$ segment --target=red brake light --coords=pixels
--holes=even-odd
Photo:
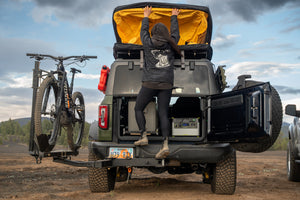
[[[101,129],[108,129],[108,106],[106,105],[100,105],[99,108],[99,113],[98,124]]]

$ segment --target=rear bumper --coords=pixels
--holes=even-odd
[[[89,149],[100,158],[104,159],[108,159],[109,147],[114,147],[133,148],[134,154],[134,159],[112,159],[112,167],[121,166],[144,167],[148,167],[153,166],[157,167],[168,166],[169,162],[171,167],[171,161],[178,161],[181,163],[216,163],[221,160],[234,150],[229,143],[221,144],[216,144],[194,145],[189,145],[169,144],[170,154],[164,161],[155,159],[156,153],[160,150],[161,146],[160,144],[153,144],[141,147],[137,147],[132,144],[119,144],[111,142],[93,142],[89,142]]]

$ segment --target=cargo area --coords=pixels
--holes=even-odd
[[[169,109],[169,122],[171,126],[170,135],[171,139],[177,137],[181,137],[181,140],[185,140],[182,137],[195,137],[199,139],[203,137],[202,126],[203,128],[202,120],[201,99],[198,97],[173,97],[170,104]],[[116,99],[117,104],[120,104],[120,128],[119,132],[121,137],[125,140],[124,136],[139,136],[140,134],[135,118],[135,113],[134,109],[135,105],[135,98],[126,98]],[[156,98],[153,98],[152,102],[147,105],[144,111],[146,120],[146,130],[149,136],[156,136],[160,139],[161,133],[159,123]]]

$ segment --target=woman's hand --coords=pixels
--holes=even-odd
[[[150,6],[146,6],[144,9],[144,17],[149,17],[151,13],[152,7],[153,6],[148,7]]]
[[[172,11],[172,15],[174,15],[178,16],[178,15],[180,12],[180,10],[175,8],[173,8]]]

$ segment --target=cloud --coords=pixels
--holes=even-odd
[[[285,106],[289,104],[295,104],[297,108],[297,110],[300,110],[300,98],[288,98],[290,99],[282,100],[282,105],[284,110],[285,110]],[[284,115],[283,117],[283,121],[288,123],[292,123],[294,119],[294,117],[289,115]]]
[[[212,41],[212,46],[216,47],[217,48],[227,48],[234,45],[235,43],[236,38],[240,37],[240,35],[228,35],[218,34]]]
[[[96,89],[92,89],[86,88],[78,87],[73,89],[75,90],[73,91],[80,91],[83,95],[85,100],[90,101],[95,101],[100,102],[98,101],[104,97],[103,93],[99,91],[95,88]]]
[[[61,55],[54,50],[55,48],[53,42],[52,44],[44,41],[34,39],[18,38],[6,38],[0,37],[0,61],[0,86],[3,87],[14,88],[18,88],[31,87],[32,83],[32,70],[34,67],[34,60],[26,56],[26,53],[39,53],[44,54]],[[41,68],[47,66],[47,69],[55,69],[54,63],[50,61],[43,61]],[[5,95],[3,92],[1,95]]]
[[[3,87],[5,88],[0,88],[1,98],[1,103],[11,103],[16,104],[21,103],[21,105],[25,103],[31,102],[32,89],[30,88],[19,88]]]
[[[29,57],[26,57],[26,53],[37,53],[57,54],[55,50],[54,45],[50,43],[44,41],[32,39],[18,38],[6,38],[0,37],[0,61],[1,59],[0,67],[0,78],[7,75],[7,73],[15,73],[13,72],[22,73],[27,72],[32,70],[35,61],[29,59]]]
[[[226,70],[226,74],[231,76],[228,77],[237,77],[242,74],[249,74],[256,78],[265,80],[266,79],[275,78],[281,76],[283,75],[281,74],[286,74],[294,73],[297,68],[300,68],[300,63],[296,64],[283,63],[267,62],[239,62],[241,63],[236,63],[234,64]]]
[[[241,18],[246,21],[256,21],[256,18],[260,15],[264,14],[266,12],[275,10],[289,4],[290,5],[292,4],[296,6],[300,6],[299,2],[296,1],[298,0],[254,0],[250,1],[236,0],[228,0],[227,6],[228,6],[230,11],[231,11]]]
[[[300,24],[296,24],[296,25],[291,26],[281,31],[283,33],[288,33],[294,31],[296,31],[300,29]]]
[[[24,88],[24,87],[28,88],[32,86],[32,73],[9,73],[3,77],[0,77],[0,83],[4,84],[6,86],[4,87],[17,88]]]
[[[97,81],[100,77],[100,74],[94,75],[96,74],[82,74],[80,73],[76,75],[76,80],[77,78],[80,79],[90,79],[88,80],[97,79]]]
[[[0,109],[1,109],[0,116],[0,121],[4,121],[9,119],[10,118],[14,119],[18,118],[29,117],[31,116],[31,103],[32,89],[30,88],[11,88],[7,87],[5,88],[0,88],[0,94],[1,92],[0,101],[1,102]]]
[[[10,119],[14,119],[31,117],[31,104],[22,104],[24,105],[18,104],[10,104],[12,103],[7,104],[3,103],[1,106],[0,121],[6,121]]]
[[[71,21],[86,27],[94,26],[98,26],[100,24],[104,24],[109,23],[107,14],[112,11],[113,7],[111,6],[114,4],[109,1],[105,1],[91,0],[87,3],[86,1],[74,0],[66,0],[62,1],[58,0],[48,1],[38,0],[34,0],[36,7],[32,10],[31,14],[33,18],[36,22],[44,22],[54,24],[58,22],[58,20],[67,21]]]
[[[80,0],[53,0],[49,1],[41,0],[32,0],[36,6],[31,11],[32,18],[37,22],[45,22],[54,25],[58,24],[61,21],[71,22],[82,27],[97,27],[103,24],[110,24],[112,20],[112,13],[115,7],[122,5],[130,4],[140,2],[139,0],[119,0],[109,1],[89,0],[88,2]],[[286,5],[290,5],[292,7],[299,7],[300,3],[296,0],[254,0],[250,1],[238,0],[224,0],[221,2],[218,0],[187,0],[182,3],[206,6],[210,7],[213,17],[225,23],[233,23],[241,20],[248,21],[255,21],[258,16],[272,10],[280,8]],[[155,0],[151,2],[159,2],[162,0]],[[174,3],[183,1],[172,1]]]
[[[270,38],[266,38],[264,39],[253,43],[253,46],[256,46],[260,48],[265,45],[269,45],[269,44],[274,42],[275,40],[276,42],[276,38],[272,37]]]
[[[56,24],[58,20],[66,21],[70,21],[83,27],[97,27],[103,24],[110,24],[112,21],[112,14],[115,7],[122,5],[140,2],[137,0],[121,0],[107,1],[91,0],[87,1],[77,0],[63,0],[65,1],[55,0],[48,1],[40,0],[33,0],[37,6],[32,10],[31,14],[33,18],[36,22],[46,22],[52,24]]]
[[[299,52],[300,50],[300,48],[299,47],[295,47],[294,44],[290,43],[281,43],[274,45],[274,47],[283,51],[288,52]]]
[[[242,49],[238,51],[239,56],[245,58],[252,57],[256,54],[252,53],[255,52],[251,49]]]
[[[257,16],[258,16],[262,14],[266,11],[270,11],[275,9],[280,8],[290,3],[294,4],[295,3],[297,4],[296,0],[257,0],[247,1],[235,0],[231,0],[228,4],[228,5],[235,14],[242,17],[245,21],[255,21]]]
[[[282,24],[286,25],[282,27],[283,29],[279,32],[284,33],[290,33],[294,31],[298,31],[300,29],[300,25],[299,21],[300,21],[299,9],[293,9],[293,8],[289,11],[289,15],[284,18],[283,18],[277,23]]]
[[[266,38],[266,39],[258,41],[253,43],[251,47],[246,49],[242,49],[238,51],[239,56],[244,57],[250,57],[255,55],[254,53],[260,52],[263,51],[268,51],[268,54],[279,55],[286,55],[286,54],[290,55],[290,53],[295,53],[297,54],[300,50],[300,48],[295,46],[295,44],[291,43],[283,43],[276,38]]]
[[[280,94],[286,94],[299,95],[300,93],[300,89],[294,88],[287,86],[274,85],[274,86],[278,91]]]
[[[284,108],[287,104],[295,104],[297,106],[297,110],[300,110],[300,98],[290,98],[286,100],[283,100],[282,103]]]
[[[197,0],[199,1],[191,0],[185,1],[189,4],[204,5],[209,7],[212,13],[213,18],[223,23],[221,24],[227,23],[225,24],[241,21],[241,20],[251,22],[256,21],[257,17],[267,12],[270,12],[283,7],[284,6],[288,6],[291,8],[300,7],[300,2],[297,0],[253,0],[249,1],[241,0],[225,0],[221,1],[217,0]]]

